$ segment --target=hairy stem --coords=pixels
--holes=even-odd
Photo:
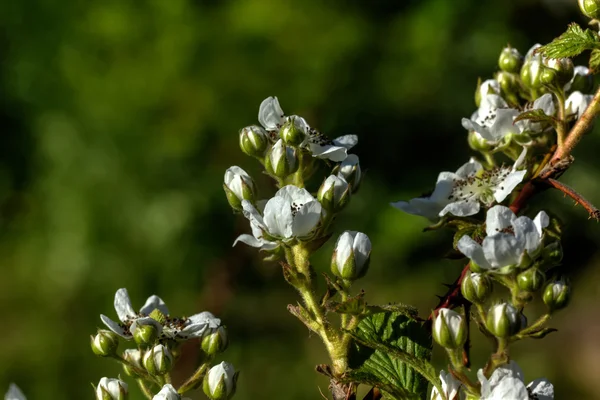
[[[193,375],[189,378],[182,384],[178,390],[178,393],[182,394],[186,392],[195,388],[200,383],[207,371],[211,361],[205,361],[197,368]]]

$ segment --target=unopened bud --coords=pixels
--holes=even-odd
[[[543,300],[550,310],[551,311],[555,311],[564,308],[568,303],[570,296],[570,289],[568,284],[565,281],[561,280],[548,284],[545,289],[543,296]]]
[[[262,127],[256,126],[250,126],[242,129],[240,132],[240,137],[239,142],[241,150],[246,154],[253,157],[261,158],[265,155],[269,142],[269,138],[267,132]]]
[[[563,255],[563,251],[562,246],[560,241],[554,241],[545,246],[542,251],[542,257],[545,262],[549,264],[548,266],[551,267],[557,265],[562,261]]]
[[[579,6],[582,13],[589,18],[594,19],[600,19],[600,0],[578,0]]]
[[[556,81],[558,85],[562,87],[571,81],[574,75],[574,64],[570,58],[560,58],[556,59],[552,58],[544,58],[543,62],[545,66],[555,71],[556,71]],[[542,77],[542,81],[546,78]]]
[[[305,143],[307,139],[308,130],[309,128],[306,122],[303,118],[296,116],[290,116],[287,121],[282,127],[279,132],[280,138],[288,145],[293,147],[297,147]]]
[[[182,400],[181,396],[174,387],[170,384],[165,384],[162,388],[152,399],[153,400]],[[188,399],[187,397],[183,400]]]
[[[143,364],[146,370],[152,375],[163,375],[170,371],[173,365],[173,357],[169,349],[165,345],[159,344],[146,352],[143,357]]]
[[[118,379],[112,379],[105,377],[101,378],[97,387],[96,388],[96,400],[126,400],[128,397],[128,386],[125,382]]]
[[[490,279],[486,275],[479,273],[468,273],[463,280],[461,284],[461,290],[463,297],[472,303],[479,304],[485,302],[492,290],[492,284]]]
[[[228,344],[228,337],[227,332],[224,326],[220,326],[217,328],[212,329],[206,333],[202,339],[201,347],[204,352],[210,356],[214,356],[223,352],[227,348]]]
[[[500,55],[499,59],[498,64],[501,70],[507,72],[511,73],[515,73],[519,72],[523,62],[523,57],[517,49],[508,46],[503,49]]]
[[[493,146],[490,142],[485,139],[478,133],[474,131],[468,131],[468,143],[471,148],[476,151],[485,152],[492,150]]]
[[[348,204],[350,197],[350,188],[348,184],[344,179],[335,175],[331,175],[325,179],[325,180],[318,190],[317,197],[318,200],[326,211],[335,213],[340,211]]]
[[[125,373],[129,376],[134,377],[138,377],[140,373],[144,368],[142,362],[142,352],[137,349],[125,349],[122,355],[123,359],[127,361],[127,363],[123,363],[123,368]]]
[[[527,88],[532,89],[539,89],[542,85],[541,78],[542,68],[543,68],[541,56],[539,54],[535,54],[535,50],[542,46],[538,44],[532,47],[526,55],[525,60],[520,72],[520,76],[523,83]]]
[[[228,201],[231,207],[235,210],[242,211],[241,200],[247,200],[254,204],[255,199],[256,187],[254,182],[250,176],[241,168],[237,166],[232,166],[226,170],[224,178],[224,183],[223,187]]]
[[[450,349],[457,349],[463,346],[467,338],[467,333],[466,324],[463,317],[456,312],[447,308],[441,308],[434,320],[432,332],[434,340],[443,347]]]
[[[510,304],[506,303],[503,303],[492,306],[489,311],[486,323],[487,329],[495,336],[502,338],[507,338],[518,332],[521,326],[521,318],[516,308]]]
[[[343,178],[351,187],[352,193],[356,193],[360,185],[362,177],[362,173],[361,168],[359,162],[359,157],[354,154],[349,154],[334,171],[338,177]]]
[[[238,374],[234,369],[232,365],[226,362],[221,362],[221,363],[212,367],[205,376],[203,383],[203,390],[207,397],[212,400],[226,400],[231,398],[235,393]]]
[[[535,266],[520,273],[517,277],[517,282],[519,289],[528,292],[534,292],[540,289],[545,283],[546,278],[544,272]]]
[[[148,347],[154,344],[158,338],[159,330],[154,322],[146,324],[147,323],[138,323],[134,328],[132,327],[131,329],[134,341],[141,347]],[[149,322],[152,319],[148,319]]]
[[[106,330],[99,330],[95,336],[91,336],[91,346],[93,353],[99,356],[104,357],[111,356],[115,354],[119,343],[118,336],[114,333],[110,331]]]
[[[494,94],[499,95],[501,90],[500,86],[497,80],[493,79],[489,79],[480,84],[476,89],[475,96],[475,103],[478,108],[483,100],[488,94]]]
[[[336,243],[332,258],[331,269],[333,274],[345,280],[355,280],[362,277],[366,274],[370,262],[371,244],[370,239],[364,233],[353,231],[346,231],[341,234]]]
[[[279,139],[273,146],[268,153],[265,159],[265,168],[268,173],[279,178],[283,179],[295,172],[298,166],[297,158],[295,150],[285,145],[282,139]]]

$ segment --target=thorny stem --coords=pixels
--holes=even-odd
[[[574,205],[581,204],[585,210],[589,213],[590,217],[598,221],[600,218],[600,210],[588,201],[582,196],[573,189],[567,185],[552,178],[548,178],[547,183],[553,187],[559,190],[573,199],[577,203]]]
[[[561,89],[560,93],[555,93],[558,105],[558,111],[557,109],[558,117],[558,123],[556,128],[557,136],[557,144],[559,150],[564,146],[564,142],[567,132],[566,132],[565,107],[565,100],[564,93]]]

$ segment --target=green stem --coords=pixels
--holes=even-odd
[[[537,321],[526,328],[522,330],[516,335],[515,335],[517,339],[524,337],[529,334],[536,331],[543,326],[550,320],[551,316],[550,314],[544,314],[544,315],[540,317]]]
[[[182,384],[178,390],[178,394],[183,394],[190,390],[194,389],[200,382],[204,377],[210,364],[211,359],[201,364],[196,370],[193,375],[189,378]]]
[[[479,387],[471,381],[465,373],[466,369],[462,361],[462,353],[460,349],[447,349],[448,354],[454,371],[455,376],[462,382],[470,393],[479,393]]]
[[[137,381],[140,388],[140,389],[146,398],[151,399],[149,400],[153,399],[154,395],[150,389],[145,381],[141,379],[138,379]]]
[[[554,92],[557,99],[558,107],[557,113],[558,115],[558,124],[556,128],[557,136],[557,145],[559,150],[563,148],[567,132],[565,113],[565,98],[564,91],[561,90],[560,92]]]

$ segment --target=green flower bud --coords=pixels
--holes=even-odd
[[[241,168],[236,166],[232,166],[226,170],[224,178],[224,183],[223,187],[230,205],[234,210],[241,211],[242,207],[241,204],[242,200],[247,200],[254,204],[255,201],[256,185],[250,176]]]
[[[334,275],[346,280],[355,280],[361,278],[366,274],[370,262],[371,244],[370,239],[364,233],[353,231],[345,231],[339,237],[336,243],[332,258],[331,270]]]
[[[521,317],[515,307],[507,303],[503,303],[492,306],[489,311],[486,323],[487,329],[495,336],[502,338],[507,338],[518,332],[521,327]]]
[[[554,241],[545,246],[542,251],[542,257],[545,262],[551,267],[557,265],[562,261],[563,255],[563,251],[562,246],[560,241]]]
[[[474,131],[468,131],[468,143],[471,148],[476,151],[483,152],[487,152],[493,149],[493,145],[492,145],[485,139],[481,135]]]
[[[507,72],[511,73],[515,73],[519,72],[523,62],[523,58],[517,49],[508,46],[503,49],[500,55],[499,59],[498,64],[501,70]]]
[[[288,145],[294,147],[300,146],[305,143],[308,137],[307,135],[308,131],[308,126],[303,118],[296,116],[291,116],[284,125],[280,128],[279,134],[282,140]]]
[[[574,75],[574,64],[570,58],[560,58],[556,59],[550,58],[543,58],[543,64],[547,67],[555,71],[556,71],[556,84],[562,87],[568,83],[573,79]],[[543,81],[546,79],[543,73],[542,80]]]
[[[350,198],[350,188],[348,184],[344,179],[335,175],[331,175],[325,179],[325,180],[318,190],[317,197],[318,200],[326,211],[334,213],[341,211],[348,203]]]
[[[540,289],[545,283],[546,276],[543,271],[536,267],[532,267],[520,273],[517,277],[517,282],[519,289],[528,292],[534,292]]]
[[[539,78],[541,83],[548,86],[554,86],[559,84],[558,81],[558,72],[552,68],[542,67],[542,70]]]
[[[472,303],[476,304],[480,304],[485,302],[492,290],[492,282],[486,275],[479,273],[468,273],[463,280],[461,284],[461,290],[463,297]]]
[[[298,166],[296,151],[285,145],[282,139],[279,139],[273,146],[268,153],[265,159],[265,168],[268,173],[279,178],[283,179],[296,171]]]
[[[240,139],[239,141],[241,150],[247,155],[259,158],[265,157],[264,156],[270,141],[267,132],[262,127],[256,126],[250,126],[242,129],[240,132]]]
[[[235,371],[232,365],[226,362],[221,362],[221,363],[212,367],[204,377],[203,386],[203,391],[208,398],[212,400],[227,400],[233,397],[235,393],[237,380],[239,373]]]
[[[169,349],[165,345],[159,344],[146,352],[143,357],[143,364],[146,370],[152,375],[163,375],[170,371],[173,365],[173,357]]]
[[[467,333],[466,324],[462,316],[456,312],[447,308],[441,308],[434,319],[432,332],[434,340],[443,347],[449,349],[457,349],[463,346],[467,338]]]
[[[556,311],[565,307],[568,303],[570,296],[570,289],[568,284],[564,281],[560,280],[547,285],[544,291],[543,298],[544,303],[547,305],[551,312]]]
[[[142,362],[142,352],[137,349],[127,349],[123,351],[122,357],[130,364],[123,363],[123,368],[125,373],[129,376],[137,378],[139,374],[136,370],[143,371],[144,368]]]
[[[351,187],[352,193],[356,193],[360,185],[362,177],[362,173],[360,165],[358,156],[354,154],[349,154],[333,171],[332,173],[345,180]]]
[[[131,329],[135,343],[142,347],[148,347],[154,344],[158,338],[159,330],[155,323],[144,324],[138,323],[135,328]]]
[[[600,0],[578,0],[579,7],[582,13],[589,18],[594,19],[600,19]]]
[[[204,352],[210,356],[214,356],[223,352],[227,348],[228,344],[228,337],[227,332],[224,326],[220,326],[216,329],[212,329],[207,333],[206,333],[202,339],[201,347]]]
[[[530,50],[526,56],[525,61],[521,69],[520,73],[521,81],[527,88],[535,90],[540,88],[542,85],[541,79],[540,81],[543,66],[542,63],[541,56],[534,53],[536,49],[540,47],[540,45],[534,45]]]
[[[91,346],[93,353],[99,356],[104,357],[111,356],[115,354],[119,343],[118,336],[114,333],[110,331],[106,330],[99,330],[96,336],[90,336],[91,340]]]
[[[96,388],[96,400],[126,400],[128,397],[128,386],[125,382],[118,379],[111,379],[103,377]]]

